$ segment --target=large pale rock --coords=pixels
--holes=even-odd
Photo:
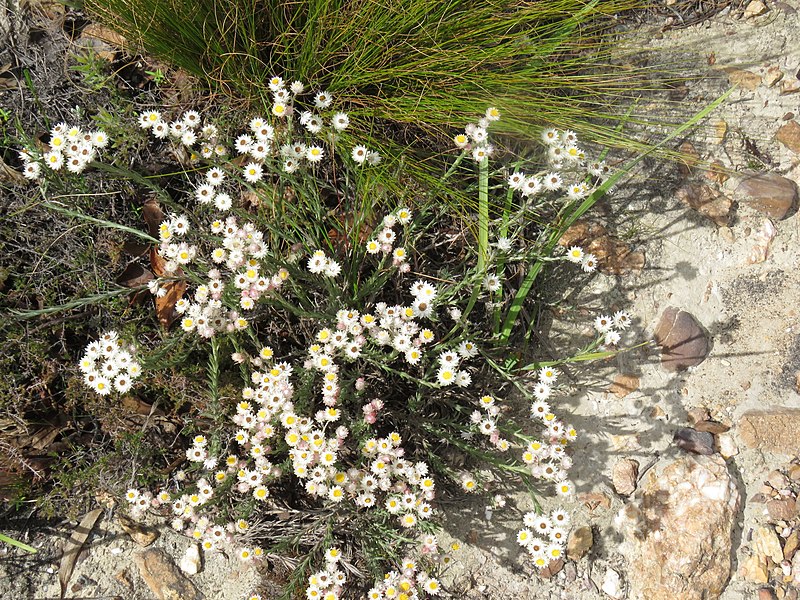
[[[763,451],[791,455],[800,454],[800,409],[784,408],[777,408],[763,411],[749,411],[743,414],[738,425],[738,433],[740,438],[746,446]]]
[[[155,597],[159,600],[202,600],[204,597],[195,587],[178,569],[175,565],[164,553],[157,549],[146,549],[135,556],[135,562],[143,579]]]
[[[661,358],[662,366],[667,370],[673,372],[683,370],[701,363],[707,356],[710,350],[710,345],[706,331],[702,327],[691,314],[675,307],[668,307],[663,312],[654,332],[655,341],[661,348],[662,354]]]
[[[731,535],[740,503],[738,491],[721,456],[686,455],[675,458],[665,458],[648,471],[641,482],[633,503],[626,512],[628,519],[633,515],[636,526],[627,528],[625,546],[629,561],[629,597],[633,599],[712,600],[719,597],[730,576],[732,546]]]
[[[778,220],[784,219],[796,203],[798,198],[798,192],[796,184],[791,180],[774,173],[764,173],[746,177],[740,182],[735,191],[736,195],[752,208],[769,217]]]

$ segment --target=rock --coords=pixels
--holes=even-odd
[[[575,581],[577,577],[577,569],[574,562],[567,562],[564,568],[565,579],[567,583],[571,583]]]
[[[718,434],[726,432],[730,430],[730,426],[720,423],[716,421],[709,420],[706,420],[695,423],[694,429],[701,432],[708,432],[714,434]]]
[[[793,519],[797,514],[796,499],[788,498],[769,500],[766,504],[767,510],[771,519],[778,521],[778,520],[789,521]]]
[[[779,128],[776,134],[776,140],[795,153],[800,153],[800,124],[793,120],[789,121]]]
[[[135,562],[144,581],[158,600],[200,600],[204,597],[164,553],[157,549],[147,549],[135,555]]]
[[[643,252],[633,250],[626,244],[617,238],[609,235],[606,229],[600,224],[579,220],[574,223],[562,236],[559,240],[559,245],[567,247],[574,245],[581,245],[585,251],[594,255],[598,261],[598,268],[602,273],[619,275],[631,271],[638,272],[645,266],[645,257]]]
[[[571,560],[577,562],[587,554],[593,545],[593,532],[590,526],[581,526],[575,528],[570,532],[567,543],[567,557]]]
[[[797,550],[800,545],[800,534],[797,529],[794,529],[790,535],[786,539],[784,543],[783,550],[783,555],[785,560],[792,560]]]
[[[752,540],[752,547],[754,552],[758,555],[770,558],[774,563],[779,564],[783,559],[783,553],[779,539],[775,531],[771,527],[763,526],[757,529],[753,535]]]
[[[196,544],[191,544],[186,550],[179,564],[180,569],[185,573],[189,575],[194,575],[200,572],[201,568],[201,560],[199,546]]]
[[[589,511],[593,511],[601,506],[607,510],[611,508],[611,501],[608,495],[601,492],[585,492],[577,495],[577,499],[585,505]]]
[[[718,597],[729,579],[732,553],[732,533],[740,503],[738,491],[721,456],[682,455],[677,458],[662,458],[643,478],[634,498],[640,509],[639,526],[633,533],[626,533],[626,552],[629,563],[630,599],[669,598],[673,600],[710,600]]]
[[[616,435],[610,435],[609,441],[613,450],[619,452],[634,452],[642,449],[639,434],[622,434]]]
[[[762,411],[748,411],[741,416],[738,426],[738,433],[741,440],[747,447],[769,452],[791,455],[800,454],[800,409],[784,408],[776,408]]]
[[[661,361],[662,365],[667,371],[676,372],[700,364],[709,353],[710,345],[705,331],[690,313],[678,309],[674,307],[668,307],[662,314],[654,333],[654,337],[662,352]]]
[[[791,180],[774,173],[766,173],[749,176],[743,179],[739,184],[735,192],[748,206],[769,217],[779,220],[783,219],[794,205],[797,200],[798,192],[796,184]]]
[[[159,533],[151,528],[147,527],[124,516],[119,516],[119,523],[123,530],[140,546],[145,547],[154,542],[158,538]]]
[[[610,597],[618,600],[624,597],[623,583],[620,574],[613,569],[609,568],[606,571],[601,588],[604,593]]]
[[[614,488],[617,493],[623,496],[627,496],[631,494],[635,491],[638,474],[639,464],[636,460],[624,458],[616,462],[612,471],[612,483]]]
[[[716,449],[723,458],[728,459],[739,454],[739,450],[732,434],[728,433],[723,433],[716,436]]]
[[[796,482],[800,482],[800,464],[792,464],[788,470],[788,476],[791,480]]]
[[[746,580],[758,583],[767,583],[769,579],[768,565],[765,557],[755,555],[751,555],[744,560],[741,564],[739,574]]]
[[[787,121],[794,119],[795,115],[793,112],[789,111],[782,116],[782,120]]]
[[[710,414],[707,408],[703,407],[697,407],[690,409],[687,414],[688,421],[693,427],[696,423],[708,420],[710,418]]]
[[[800,81],[790,81],[785,79],[780,82],[780,88],[779,95],[787,95],[796,93],[800,91]]]
[[[612,385],[607,390],[619,398],[623,398],[639,388],[639,378],[634,375],[620,374],[615,375]]]
[[[730,213],[732,205],[732,201],[709,186],[704,184],[686,184],[677,190],[676,195],[679,200],[691,208],[712,221],[719,226],[726,226],[730,223],[731,217]]]
[[[762,15],[767,12],[767,8],[765,4],[760,0],[752,0],[745,9],[743,14],[745,18],[751,18]]]
[[[560,559],[551,560],[547,566],[539,572],[539,576],[543,579],[550,579],[560,572],[563,568],[565,564],[563,558],[558,558]]]
[[[778,83],[784,76],[784,74],[779,67],[773,66],[768,68],[763,78],[764,82],[768,87],[772,87]]]
[[[793,579],[794,585],[800,585],[800,552],[795,552],[791,565]]]
[[[785,488],[789,485],[789,481],[786,475],[777,470],[772,470],[768,475],[766,479],[767,483],[775,490],[780,490]]]
[[[762,81],[762,77],[757,74],[750,71],[731,67],[724,69],[728,75],[728,77],[730,84],[741,87],[750,91],[755,91]]]
[[[758,600],[777,600],[776,596],[771,588],[760,588],[758,592]]]
[[[686,452],[703,455],[709,455],[714,454],[714,438],[712,434],[707,432],[700,432],[690,428],[680,428],[675,433],[673,439],[673,443]]]
[[[775,236],[777,231],[774,225],[769,219],[765,219],[761,226],[752,239],[754,243],[747,258],[747,264],[754,264],[763,262],[767,259],[771,243]]]

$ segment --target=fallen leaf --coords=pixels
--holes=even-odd
[[[159,238],[159,229],[161,224],[165,219],[164,214],[160,207],[159,203],[152,197],[145,200],[142,209],[143,217],[148,227],[148,231],[151,236],[155,238]]]
[[[117,277],[116,282],[120,285],[126,287],[138,287],[146,284],[150,281],[154,279],[153,273],[147,269],[136,263],[130,263],[123,272]]]
[[[166,293],[155,297],[156,313],[159,321],[163,327],[167,328],[174,322],[177,317],[175,309],[175,305],[182,297],[186,290],[187,286],[186,281],[176,281],[172,280],[161,285],[161,290]],[[168,276],[172,277],[182,275],[182,270],[179,269],[174,273],[167,274],[164,267],[166,262],[158,253],[155,248],[151,248],[150,253],[150,259],[153,270],[157,276],[161,277]]]
[[[7,181],[14,184],[23,184],[27,182],[27,180],[20,172],[6,164],[0,156],[0,181]]]
[[[61,590],[61,599],[65,595],[68,583],[71,576],[79,554],[92,529],[102,513],[104,509],[95,509],[85,515],[78,526],[72,534],[66,545],[62,557],[59,569],[59,579]]]

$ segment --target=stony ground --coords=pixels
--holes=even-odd
[[[699,109],[734,84],[739,86],[726,103],[678,146],[697,159],[672,167],[646,165],[601,208],[568,234],[603,256],[605,267],[579,295],[567,298],[577,309],[555,316],[546,333],[569,350],[581,346],[597,313],[627,308],[636,323],[624,340],[631,346],[657,338],[661,347],[652,342],[586,370],[570,369],[564,375],[575,391],[560,406],[583,434],[574,454],[578,496],[569,506],[574,526],[567,560],[550,567],[544,577],[532,576],[514,542],[521,512],[530,508],[523,494],[509,496],[506,508],[475,507],[449,514],[443,542],[462,542],[447,578],[456,598],[692,599],[797,598],[800,587],[800,540],[800,322],[800,280],[795,249],[800,239],[796,184],[800,181],[800,32],[797,25],[798,0],[771,3],[764,0],[686,28],[648,27],[648,43],[709,76],[688,82],[676,92],[684,110]],[[254,569],[243,569],[217,554],[186,580],[175,570],[190,543],[164,530],[146,552],[115,519],[101,519],[71,578],[67,597],[147,599],[174,574],[185,598],[239,599],[260,585],[268,598],[271,585]],[[77,524],[58,523],[27,540],[43,549],[37,561],[0,560],[2,597],[41,598],[59,596],[57,543],[72,535]]]

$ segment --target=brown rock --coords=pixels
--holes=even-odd
[[[777,600],[776,596],[771,588],[760,588],[758,592],[758,600]]]
[[[584,492],[577,495],[577,499],[585,505],[591,512],[601,506],[606,509],[610,509],[611,503],[609,496],[601,492]]]
[[[614,488],[617,493],[623,496],[627,496],[633,493],[636,488],[638,474],[639,464],[636,460],[624,458],[617,461],[612,470],[612,483]]]
[[[769,579],[768,565],[766,557],[755,555],[751,555],[741,563],[740,574],[744,579],[758,583],[767,583]]]
[[[629,566],[630,598],[684,600],[716,599],[725,587],[730,575],[732,548],[732,533],[740,501],[737,488],[720,456],[681,455],[678,459],[662,458],[643,478],[634,498],[640,507],[639,526],[634,530],[626,530]]]
[[[571,560],[577,562],[587,554],[593,545],[593,533],[591,527],[585,526],[574,528],[568,537],[567,548],[567,557]]]
[[[619,275],[631,271],[638,272],[645,266],[645,257],[643,252],[634,251],[626,244],[617,238],[610,236],[602,225],[579,220],[574,223],[562,236],[559,240],[559,245],[566,247],[574,245],[582,245],[585,251],[594,255],[598,261],[598,268],[602,273]]]
[[[793,112],[789,111],[782,116],[782,120],[787,121],[794,119],[795,115]]]
[[[677,190],[676,195],[680,201],[707,218],[713,221],[717,226],[726,226],[730,223],[731,217],[730,212],[732,205],[732,201],[709,186],[704,184],[686,184]]]
[[[736,194],[753,209],[771,218],[779,220],[784,218],[794,205],[798,196],[797,186],[793,181],[773,173],[765,173],[748,177],[742,180],[736,189]]]
[[[705,171],[705,177],[711,181],[716,183],[723,184],[729,179],[729,171],[720,160],[713,160]]]
[[[777,470],[773,470],[766,476],[766,481],[772,488],[776,490],[780,490],[785,488],[789,485],[789,481],[786,475],[784,475],[781,471]]]
[[[792,560],[800,544],[800,534],[797,529],[794,529],[786,539],[783,548],[783,555],[785,560]]]
[[[755,91],[762,81],[762,77],[757,74],[747,70],[729,67],[724,69],[727,73],[730,84],[741,87],[750,91]]]
[[[743,14],[745,18],[750,18],[754,17],[759,16],[767,12],[767,8],[765,4],[760,0],[752,0],[745,9]]]
[[[661,361],[663,366],[667,371],[676,372],[700,364],[705,359],[709,352],[710,346],[707,334],[691,314],[673,307],[668,307],[662,314],[653,336],[662,351]]]
[[[790,150],[796,153],[800,153],[800,124],[793,120],[789,121],[779,128],[776,134],[776,139]]]
[[[703,455],[709,455],[714,454],[715,450],[714,445],[714,436],[710,433],[697,431],[691,428],[680,428],[674,433],[673,441],[678,447],[687,452]]]
[[[800,481],[800,464],[792,464],[789,468],[787,473],[789,478],[793,481],[797,482]]]
[[[639,388],[639,379],[636,375],[618,374],[614,377],[614,381],[608,389],[608,391],[612,393],[619,398],[623,398]]]
[[[800,409],[782,408],[776,408],[762,411],[748,411],[742,415],[738,424],[738,434],[743,443],[748,447],[770,452],[791,455],[800,454]]]
[[[778,536],[772,527],[762,526],[755,531],[752,538],[752,546],[753,550],[757,555],[770,558],[774,563],[779,564],[783,559],[783,553]]]
[[[800,81],[790,81],[785,79],[780,82],[780,95],[787,95],[796,93],[800,91]]]
[[[689,410],[687,414],[688,422],[693,426],[699,422],[708,420],[710,418],[710,414],[707,408],[703,407],[696,407]]]
[[[135,555],[135,562],[143,579],[154,595],[160,600],[200,600],[204,597],[195,587],[178,569],[175,565],[164,553],[157,549],[147,549]]]
[[[768,87],[772,87],[780,81],[784,76],[784,74],[779,67],[773,66],[768,68],[764,76],[764,82]]]
[[[550,579],[560,572],[563,568],[565,564],[563,558],[558,558],[560,559],[551,560],[547,566],[539,572],[539,576],[543,579]]]
[[[782,498],[768,501],[766,505],[770,518],[776,520],[790,521],[795,517],[797,513],[795,500],[791,498]]]
[[[124,516],[120,516],[119,521],[121,528],[139,545],[145,547],[151,544],[159,537],[159,533],[153,529],[136,522]]]
[[[708,432],[714,434],[718,434],[726,432],[730,430],[730,426],[715,421],[707,420],[706,420],[695,423],[694,429],[701,432]]]

